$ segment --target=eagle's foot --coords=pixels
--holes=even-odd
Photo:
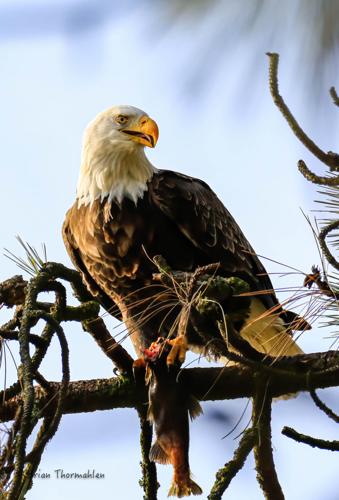
[[[188,345],[187,340],[185,335],[180,335],[173,339],[167,341],[167,343],[171,345],[171,349],[168,355],[166,360],[167,366],[173,366],[177,361],[181,365],[185,361],[186,353],[188,349]]]
[[[188,349],[188,345],[187,340],[185,335],[178,335],[175,339],[165,339],[162,337],[160,337],[147,348],[142,350],[143,356],[142,361],[148,366],[149,363],[154,363],[161,358],[163,359],[166,358],[166,363],[169,368],[175,365],[181,365],[185,361],[186,353]]]

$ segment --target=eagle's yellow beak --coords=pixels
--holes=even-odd
[[[154,120],[147,116],[142,116],[137,124],[133,127],[131,127],[127,130],[123,130],[123,132],[131,136],[131,139],[139,143],[149,147],[155,147],[158,139],[159,133],[158,126]]]

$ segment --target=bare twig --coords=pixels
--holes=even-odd
[[[339,99],[338,95],[334,86],[333,85],[330,89],[330,94],[332,98],[334,104],[339,107]]]
[[[338,415],[332,410],[319,398],[314,389],[311,389],[310,392],[312,399],[318,408],[322,411],[330,418],[337,423],[339,423],[339,415]]]
[[[273,100],[286,120],[293,132],[306,148],[315,156],[332,170],[339,170],[339,157],[336,153],[330,152],[326,153],[315,144],[308,136],[300,126],[281,96],[279,92],[278,81],[278,74],[279,54],[275,53],[266,53],[269,57],[269,84],[271,93]]]
[[[302,434],[298,432],[292,428],[285,426],[282,430],[282,434],[296,441],[315,447],[326,450],[333,451],[339,451],[339,441],[329,441],[312,437],[307,435]]]
[[[320,232],[318,236],[319,243],[321,248],[322,252],[329,263],[337,270],[339,270],[339,263],[330,251],[326,242],[326,238],[329,233],[334,230],[339,228],[339,220],[336,220],[331,223],[325,226]]]
[[[245,431],[234,454],[232,459],[221,468],[217,473],[215,482],[208,497],[208,500],[220,500],[223,494],[228,487],[232,480],[241,469],[254,446],[257,438],[257,432],[252,428]]]
[[[331,177],[327,176],[319,176],[315,174],[308,168],[306,164],[303,160],[299,160],[298,163],[298,168],[299,170],[306,179],[311,182],[319,185],[334,186],[338,186],[339,184],[339,176],[335,176]]]
[[[13,330],[5,330],[1,328],[0,329],[0,338],[7,340],[13,340],[18,341],[18,333],[20,332]],[[45,342],[39,335],[33,334],[29,334],[28,339],[30,343],[37,347],[41,347],[44,346]]]

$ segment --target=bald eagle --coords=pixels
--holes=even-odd
[[[67,213],[63,228],[63,238],[71,259],[80,272],[87,287],[109,312],[125,322],[139,356],[158,336],[167,336],[178,310],[168,296],[152,280],[153,273],[157,270],[153,260],[154,255],[162,255],[172,269],[190,272],[201,266],[216,262],[220,263],[218,274],[228,277],[234,276],[244,279],[254,291],[268,291],[252,297],[248,317],[242,322],[240,333],[255,349],[273,356],[298,354],[302,352],[290,335],[289,328],[293,315],[281,307],[273,290],[272,284],[262,264],[232,216],[205,182],[173,171],[156,169],[144,153],[145,146],[153,148],[159,139],[157,123],[141,110],[131,106],[116,106],[101,112],[88,126],[84,135],[81,166],[75,203]],[[272,308],[274,315],[267,314]]]

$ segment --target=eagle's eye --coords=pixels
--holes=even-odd
[[[120,115],[115,116],[115,120],[118,124],[122,125],[126,123],[127,123],[128,119],[128,117],[124,115],[118,114]]]

